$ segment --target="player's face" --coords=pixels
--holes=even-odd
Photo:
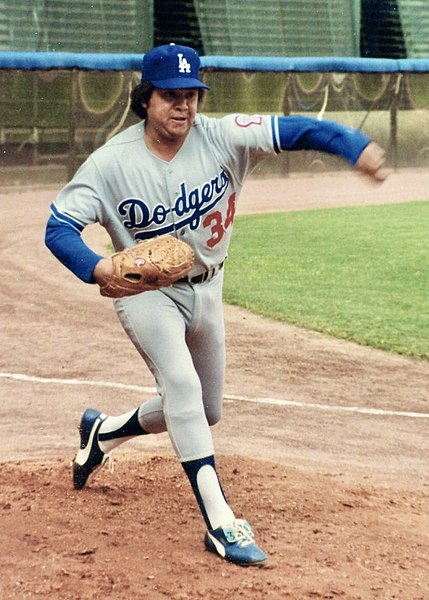
[[[146,128],[146,134],[156,138],[157,140],[165,143],[170,141],[175,143],[183,141],[187,135],[195,119],[198,102],[198,91],[195,89],[182,89],[164,90],[155,88],[148,103],[143,105],[147,109]]]

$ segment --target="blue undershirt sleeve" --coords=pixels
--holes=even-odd
[[[286,117],[277,117],[278,137],[280,148],[276,148],[277,151],[284,150],[315,150],[340,156],[352,165],[356,163],[364,148],[373,140],[358,130],[346,127],[332,120],[320,121],[316,118],[296,116]]]
[[[95,283],[93,272],[96,264],[104,257],[95,253],[84,243],[79,232],[74,228],[65,222],[59,222],[52,214],[47,223],[45,237],[45,243],[48,248],[59,261],[80,279],[87,283]]]

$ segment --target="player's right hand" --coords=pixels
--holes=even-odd
[[[357,171],[367,176],[377,183],[381,183],[386,179],[390,172],[389,170],[385,168],[385,151],[376,142],[372,141],[365,148],[362,152],[355,166]]]

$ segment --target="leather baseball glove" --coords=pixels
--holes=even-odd
[[[155,290],[161,287],[168,287],[189,273],[193,265],[194,259],[194,252],[188,244],[170,235],[167,234],[143,241],[131,248],[127,248],[112,255],[113,273],[100,287],[100,292],[103,296],[115,298],[137,294],[149,290]]]

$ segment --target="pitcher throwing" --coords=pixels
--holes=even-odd
[[[143,58],[142,80],[131,93],[131,108],[141,120],[114,137],[90,156],[56,198],[46,229],[46,244],[55,256],[82,281],[109,291],[122,326],[154,376],[158,392],[155,397],[119,416],[109,416],[91,407],[83,413],[80,425],[80,445],[72,465],[74,488],[83,489],[91,474],[104,463],[112,450],[130,438],[168,431],[173,448],[189,479],[207,529],[204,540],[206,548],[227,560],[242,565],[262,564],[268,556],[257,544],[251,527],[246,520],[237,516],[221,485],[216,468],[210,427],[221,419],[225,365],[225,339],[222,300],[223,275],[240,191],[248,175],[259,162],[282,151],[317,150],[341,156],[357,169],[380,182],[384,177],[384,152],[375,142],[360,132],[333,122],[303,117],[286,117],[234,114],[219,118],[210,118],[197,112],[198,104],[207,87],[199,78],[200,58],[190,47],[171,44],[151,49]],[[112,257],[96,254],[82,240],[81,234],[87,224],[100,223],[110,235],[116,254],[139,243],[164,234],[180,240],[192,249],[192,260],[177,280],[139,286],[131,284],[116,291],[112,282],[117,276]]]

